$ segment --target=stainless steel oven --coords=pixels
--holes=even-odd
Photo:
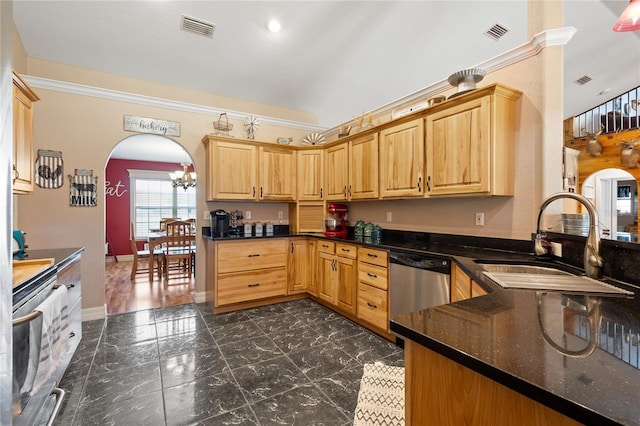
[[[390,262],[390,287],[389,291],[390,303],[390,314],[392,318],[399,314],[404,314],[439,305],[450,303],[450,275],[451,271],[450,258],[397,251],[391,251],[389,256]]]
[[[13,426],[28,425],[52,424],[64,398],[64,391],[55,387],[60,376],[57,372],[67,369],[62,362],[52,368],[55,373],[42,376],[44,369],[40,369],[42,343],[43,313],[35,309],[54,293],[56,285],[56,268],[44,272],[29,283],[28,289],[23,289],[19,298],[14,294],[13,319],[13,363],[12,422]],[[63,361],[68,364],[68,360]]]

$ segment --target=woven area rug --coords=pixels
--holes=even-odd
[[[404,368],[384,365],[380,362],[375,364],[365,364],[358,397],[358,401],[355,412],[354,421],[354,426],[393,425],[404,425],[404,394],[405,390],[404,381]]]

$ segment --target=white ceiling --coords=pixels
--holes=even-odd
[[[14,22],[29,56],[101,71],[311,112],[317,115],[319,126],[333,127],[446,78],[454,72],[468,68],[527,42],[527,2],[523,0],[484,1],[182,1],[55,1],[14,0]],[[614,33],[610,28],[629,1],[625,0],[565,1],[565,26],[574,26],[578,31],[565,49],[565,77],[564,118],[577,115],[615,96],[640,85],[640,33]],[[181,31],[180,24],[182,14],[216,24],[214,39]],[[497,22],[511,30],[496,42],[482,34]],[[266,30],[265,24],[270,17],[278,17],[284,28],[274,35]],[[585,74],[594,79],[582,87],[573,82]]]

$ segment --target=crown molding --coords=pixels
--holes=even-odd
[[[575,27],[564,27],[560,28],[547,30],[534,35],[528,42],[478,64],[467,68],[477,68],[485,70],[487,74],[498,70],[539,54],[544,48],[561,45],[566,45],[577,31]],[[376,109],[371,112],[374,118],[391,113],[394,109],[432,97],[441,94],[452,87],[445,78],[415,92],[391,102]],[[337,135],[340,125],[329,129],[325,133],[325,137],[328,135]]]
[[[247,112],[224,110],[213,107],[143,95],[102,88],[26,75],[22,75],[23,79],[32,87],[66,93],[136,104],[199,114],[215,116],[225,112],[229,118],[243,120],[249,115],[255,115]],[[272,125],[318,132],[324,132],[328,128],[311,124],[265,116],[256,115],[262,123]]]

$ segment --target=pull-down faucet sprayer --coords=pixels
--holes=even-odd
[[[551,195],[544,199],[540,207],[537,222],[537,227],[534,245],[534,255],[541,256],[548,254],[548,248],[544,246],[543,242],[544,236],[540,229],[542,213],[551,202],[563,198],[573,199],[584,205],[589,214],[589,231],[586,242],[583,255],[585,272],[588,277],[596,279],[600,278],[603,265],[603,260],[600,254],[600,240],[598,226],[598,218],[597,213],[592,203],[583,196],[575,193],[564,192]]]

